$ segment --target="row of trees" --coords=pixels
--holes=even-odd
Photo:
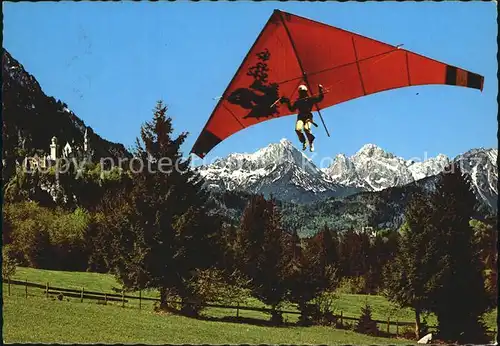
[[[286,302],[296,303],[302,313],[300,322],[307,323],[321,318],[321,296],[353,281],[357,293],[384,293],[401,306],[409,306],[415,309],[418,335],[421,313],[432,312],[438,316],[441,335],[448,340],[477,341],[482,331],[480,315],[492,305],[488,297],[488,284],[495,294],[495,248],[491,246],[492,229],[477,221],[470,226],[475,199],[457,168],[453,174],[446,174],[433,197],[417,196],[407,210],[406,223],[401,232],[383,231],[370,235],[352,230],[339,234],[326,227],[311,238],[300,239],[294,230],[285,229],[275,200],[259,196],[251,197],[238,226],[225,224],[207,208],[208,194],[202,187],[203,181],[190,167],[190,161],[181,157],[180,148],[188,134],[182,133],[174,139],[171,119],[166,116],[166,107],[159,101],[154,112],[154,119],[143,126],[134,151],[137,162],[147,163],[150,169],[120,172],[106,183],[93,184],[93,189],[86,190],[84,181],[74,182],[69,176],[62,179],[63,184],[79,187],[82,192],[97,191],[91,208],[73,208],[71,212],[58,209],[48,211],[32,203],[16,203],[4,219],[4,243],[10,244],[12,257],[30,266],[111,272],[129,289],[159,289],[162,309],[177,309],[184,314],[197,315],[206,301],[242,301],[248,296],[253,296],[272,307],[271,322],[280,323],[282,319],[278,309]],[[176,168],[162,174],[159,167],[165,162],[176,163]],[[9,190],[14,201],[19,201],[20,191],[16,182]],[[92,204],[92,196],[86,193],[85,204]],[[171,300],[177,300],[181,303],[172,305]]]

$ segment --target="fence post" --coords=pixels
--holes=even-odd
[[[25,295],[27,299],[28,296],[28,282],[26,278],[25,283],[26,283],[25,286]]]
[[[124,289],[122,289],[122,307],[124,307]]]
[[[399,334],[399,329],[398,326],[399,328],[398,321],[398,320],[396,320],[396,336],[400,335]]]
[[[343,325],[343,311],[341,311],[340,314],[340,320],[342,327]]]
[[[46,287],[46,296],[48,299],[49,293],[49,282],[47,282]]]
[[[139,309],[141,309],[141,299],[142,293],[141,295],[142,290],[140,290],[139,293]]]
[[[240,304],[241,303],[237,302],[237,306],[236,317],[239,318],[239,308]]]
[[[10,297],[10,276],[8,279],[8,294]]]
[[[387,320],[387,334],[391,333],[390,332],[390,317],[388,317]]]
[[[81,302],[83,302],[84,296],[84,287],[82,287],[81,296]]]
[[[105,304],[107,304],[107,293],[105,293]]]

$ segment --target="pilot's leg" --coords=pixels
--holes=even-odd
[[[301,120],[297,120],[295,128],[296,133],[300,142],[301,142],[303,146],[303,150],[307,149],[306,148],[306,139],[302,131],[304,127],[304,122]]]
[[[310,146],[310,150],[314,152],[314,148],[313,144],[315,137],[312,133],[311,124],[313,123],[309,120],[307,120],[304,126],[304,131],[306,135]]]

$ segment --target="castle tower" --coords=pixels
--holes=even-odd
[[[50,159],[55,161],[57,158],[57,147],[58,149],[57,143],[57,139],[55,136],[51,138],[53,139],[52,140],[50,146]]]
[[[88,131],[86,127],[84,137],[84,152],[87,153],[88,151]]]
[[[69,158],[72,152],[72,148],[70,144],[67,142],[63,149],[63,155],[65,158]]]

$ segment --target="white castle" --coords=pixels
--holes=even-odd
[[[93,154],[93,150],[90,148],[88,135],[88,131],[89,130],[85,129],[83,145],[83,148],[75,144],[74,139],[71,146],[67,141],[65,145],[62,150],[62,155],[63,156],[59,157],[59,147],[56,136],[52,137],[50,147],[50,154],[45,156],[41,157],[36,154],[32,157],[28,158],[26,164],[31,168],[39,167],[42,168],[46,168],[56,162],[59,158],[66,159],[72,159],[74,158],[81,161],[91,162]]]

